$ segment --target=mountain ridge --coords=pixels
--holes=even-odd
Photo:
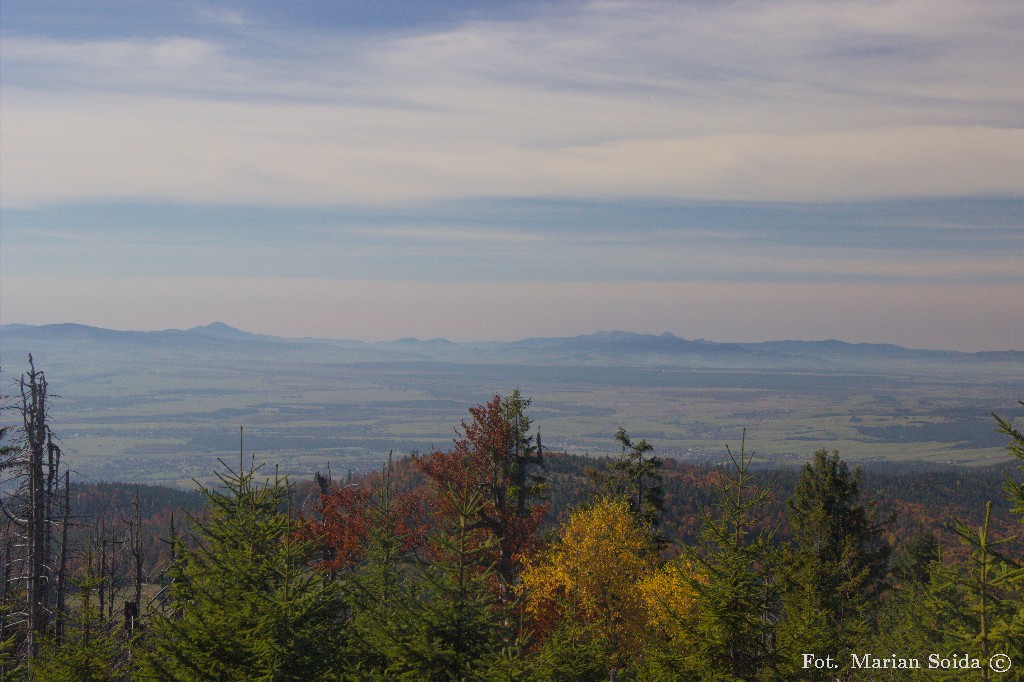
[[[392,340],[373,341],[328,337],[288,337],[247,331],[220,321],[184,329],[172,328],[157,330],[122,330],[70,322],[42,324],[8,323],[0,324],[0,332],[23,332],[28,330],[77,331],[83,333],[126,335],[193,334],[197,335],[270,340],[275,341],[318,341],[332,343],[362,344],[367,346],[404,344],[409,345],[420,344],[466,346],[528,343],[535,344],[571,341],[601,343],[615,343],[638,341],[655,341],[719,347],[730,346],[739,348],[812,346],[866,349],[881,349],[918,352],[942,353],[951,355],[1024,354],[1024,350],[1008,349],[977,351],[919,348],[884,342],[852,342],[834,338],[818,339],[784,339],[760,341],[712,341],[704,338],[688,339],[667,331],[659,334],[618,330],[601,330],[590,333],[570,336],[550,336],[526,337],[512,340],[468,341],[456,342],[443,337],[423,339],[413,336]]]
[[[0,324],[0,348],[7,357],[10,345],[30,351],[33,344],[46,347],[64,345],[83,350],[128,352],[159,349],[180,354],[192,352],[251,353],[269,357],[276,353],[317,353],[348,362],[425,361],[539,365],[597,365],[739,369],[804,369],[906,371],[936,366],[981,368],[989,371],[1024,370],[1024,351],[1011,350],[975,352],[910,348],[888,343],[853,343],[835,339],[746,342],[722,342],[682,338],[668,331],[658,334],[613,330],[563,337],[532,337],[511,341],[478,341],[456,342],[441,338],[421,340],[414,337],[372,342],[347,339],[281,337],[244,331],[220,321],[185,329],[150,331],[116,330],[74,323],[40,325]]]

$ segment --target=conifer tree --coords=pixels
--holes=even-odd
[[[620,496],[627,500],[631,512],[640,524],[649,529],[655,550],[665,546],[664,538],[656,534],[655,528],[659,525],[664,508],[664,499],[660,470],[663,464],[661,459],[652,455],[648,456],[655,448],[644,439],[634,443],[626,431],[620,427],[614,437],[622,448],[620,457],[605,470],[589,469],[588,474],[603,496]]]
[[[980,527],[975,528],[954,518],[948,527],[972,550],[966,562],[942,563],[936,559],[935,541],[917,535],[907,544],[906,559],[896,562],[896,573],[900,580],[894,595],[882,606],[878,631],[865,650],[892,651],[929,651],[945,657],[965,654],[978,660],[982,668],[974,674],[982,679],[1024,680],[1024,671],[1018,665],[997,672],[988,668],[992,655],[1006,655],[1015,663],[1024,657],[1024,572],[1013,548],[1013,537],[996,538],[994,532],[989,501]],[[1009,453],[1024,461],[1024,437],[1009,421],[993,415],[997,421],[997,430],[1010,436]],[[959,680],[965,677],[963,670],[940,670],[908,674],[909,679]],[[1022,511],[1024,486],[1008,477],[1006,487],[1011,504]]]
[[[1022,644],[1018,636],[1008,635],[1017,627],[1013,621],[1019,596],[1017,584],[1024,573],[1006,552],[1007,544],[1016,538],[995,539],[991,531],[991,502],[987,502],[983,524],[976,530],[955,518],[950,528],[966,543],[973,548],[961,585],[967,597],[965,608],[970,628],[962,635],[958,650],[971,652],[981,660],[983,679],[990,679],[991,673],[988,667],[989,658],[996,653],[1012,654],[1021,652]]]
[[[32,663],[31,680],[39,682],[116,682],[128,678],[123,654],[125,642],[119,630],[111,627],[96,603],[95,595],[98,587],[104,579],[95,573],[92,539],[86,544],[85,575],[74,581],[78,590],[79,604],[63,642],[50,640],[45,643],[37,660]]]
[[[738,456],[727,446],[729,462],[720,472],[716,506],[700,514],[700,531],[696,547],[684,547],[685,554],[692,562],[695,570],[688,578],[693,594],[692,617],[683,622],[691,633],[691,649],[684,653],[681,664],[687,667],[679,672],[681,679],[752,681],[771,678],[779,664],[774,633],[778,607],[778,591],[775,583],[776,553],[771,542],[775,532],[763,526],[771,489],[755,487],[750,469],[753,453],[745,453],[745,433]]]
[[[1007,619],[996,631],[997,636],[1008,644],[1008,651],[1015,656],[1014,660],[1024,660],[1024,560],[1018,558],[1004,563],[1010,574],[1007,578],[1008,586],[1011,590],[1012,605]],[[1019,461],[1021,471],[1024,471],[1024,432],[1014,426],[1011,421],[992,414],[997,423],[997,431],[1011,438],[1006,448],[1009,454]],[[1020,521],[1024,525],[1024,480],[1018,481],[1008,475],[1004,487],[1013,512],[1021,516]],[[1024,674],[1019,667],[1015,673],[1024,678]],[[1020,405],[1024,406],[1024,401],[1019,401]]]
[[[890,547],[881,537],[884,529],[873,510],[860,501],[860,470],[851,471],[836,451],[815,451],[813,462],[804,465],[798,483],[786,506],[795,544],[786,559],[785,619],[780,635],[782,644],[794,652],[812,651],[821,656],[846,661],[851,651],[858,650],[873,630],[875,613],[881,595],[889,587],[887,576]]]
[[[257,483],[257,469],[240,459],[238,469],[217,474],[222,488],[206,490],[209,517],[191,520],[196,546],[177,543],[175,564],[172,568],[171,605],[168,612],[153,619],[144,648],[139,652],[141,679],[168,681],[204,680],[271,681],[337,679],[343,623],[339,622],[340,606],[336,586],[322,575],[306,568],[314,549],[312,542],[296,537],[297,523],[288,512],[290,486],[285,479]]]
[[[1015,662],[1024,658],[1024,561],[1011,549],[1018,536],[995,539],[990,526],[991,501],[986,506],[983,524],[977,530],[954,518],[951,528],[973,550],[961,583],[966,598],[964,613],[967,628],[960,631],[959,646],[973,650],[984,662],[983,676],[996,678],[987,668],[988,658],[995,653],[1009,655]],[[997,431],[1012,438],[1007,448],[1009,454],[1019,460],[1024,470],[1024,434],[1011,421],[992,414],[997,423]],[[1005,489],[1013,512],[1024,515],[1024,484],[1007,475]],[[1000,679],[1024,679],[1024,671],[1015,665],[1008,675],[1000,670]]]
[[[476,521],[484,504],[481,493],[463,486],[457,491],[445,491],[448,514],[432,535],[426,559],[403,573],[402,579],[389,585],[390,603],[375,612],[376,621],[362,624],[372,646],[380,655],[376,674],[382,679],[436,681],[482,679],[488,677],[484,673],[500,659],[506,646],[503,625],[505,614],[491,584],[496,579],[493,564],[487,563],[487,556],[493,556],[495,540],[476,527]]]
[[[927,577],[902,580],[880,603],[877,616],[878,626],[863,645],[859,653],[870,652],[880,656],[902,653],[909,656],[919,656],[915,652],[935,653],[944,656],[967,652],[963,644],[969,637],[972,626],[966,607],[962,578],[956,565],[945,565],[938,559],[927,564]],[[944,671],[940,670],[901,670],[893,674],[893,679],[922,680],[958,680],[966,677],[963,669]],[[839,662],[846,665],[849,659]]]
[[[359,538],[359,551],[349,554],[359,562],[352,562],[347,571],[334,577],[349,596],[348,603],[351,612],[347,624],[346,649],[349,653],[345,671],[356,679],[383,675],[390,663],[394,643],[403,635],[405,622],[399,613],[404,606],[403,585],[414,572],[427,529],[424,497],[418,490],[397,492],[393,482],[394,467],[390,456],[378,482],[370,491],[367,506],[354,512],[356,533],[329,531],[324,539],[329,547],[333,547],[338,539],[343,540],[336,555],[317,564],[318,569],[331,571],[351,544],[346,540],[354,536]],[[332,517],[345,506],[334,500],[323,509],[327,526],[344,523],[344,519]],[[343,494],[341,502],[363,495]],[[327,494],[335,497],[335,490]]]
[[[918,530],[904,544],[903,550],[893,561],[893,575],[901,584],[916,583],[926,583],[930,581],[930,568],[933,563],[941,559],[938,539],[933,532]]]
[[[996,431],[1005,435],[1011,439],[1007,447],[1008,453],[1019,461],[1022,471],[1024,471],[1024,432],[1015,428],[1012,422],[993,413],[992,415],[997,423]],[[1024,523],[1024,481],[1018,481],[1008,476],[1005,485],[1007,496],[1011,504],[1011,510],[1015,513],[1021,515]],[[1024,406],[1024,401],[1020,401],[1020,405]]]
[[[449,500],[464,499],[467,490],[480,492],[480,500],[472,526],[483,531],[478,537],[493,541],[489,555],[480,555],[494,568],[500,599],[509,601],[520,569],[522,556],[535,544],[535,534],[548,507],[538,503],[544,477],[536,472],[543,467],[543,454],[539,439],[529,434],[532,421],[525,413],[531,402],[516,389],[506,398],[496,395],[485,404],[469,408],[473,420],[461,424],[461,437],[455,439],[452,452],[435,451],[426,457],[414,457],[413,462],[430,480],[435,493],[437,514],[457,519],[459,511],[451,507]]]

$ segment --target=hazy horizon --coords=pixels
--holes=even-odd
[[[706,342],[717,344],[753,344],[794,341],[799,342],[828,342],[837,341],[842,343],[892,345],[888,342],[858,341],[830,337],[812,338],[787,337],[748,339],[740,338],[726,339],[708,338],[700,335],[684,337],[667,330],[640,331],[625,329],[596,329],[570,335],[542,335],[502,338],[454,338],[409,334],[398,337],[369,339],[365,338],[299,335],[281,335],[255,331],[235,326],[219,320],[187,327],[127,328],[113,328],[76,322],[58,322],[38,324],[28,324],[16,321],[0,323],[0,327],[34,327],[74,325],[114,332],[135,333],[198,331],[221,325],[238,332],[288,340],[350,341],[370,344],[403,341],[410,339],[418,341],[446,341],[454,343],[511,343],[528,340],[585,337],[606,334],[621,334],[643,336],[661,336],[668,334],[683,340]],[[946,351],[955,349],[927,347],[908,347],[911,350],[927,350]],[[1024,352],[1024,347],[1009,347],[992,350]]]
[[[458,341],[577,335],[612,329],[727,341],[825,339],[968,351],[1019,349],[1024,340],[1024,80],[1024,4],[1007,0],[979,4],[953,1],[712,3],[604,2],[299,3],[239,2],[130,3],[112,0],[102,3],[3,3],[0,9],[0,321],[34,324],[72,322],[117,329],[187,328],[219,320],[248,331],[283,336],[375,340],[440,337]]]

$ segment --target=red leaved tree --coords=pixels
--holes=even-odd
[[[366,561],[368,552],[384,553],[388,562],[396,560],[423,544],[427,529],[426,497],[423,490],[416,489],[396,491],[392,479],[394,465],[390,459],[380,474],[365,477],[362,481],[339,487],[332,486],[329,478],[317,474],[316,480],[320,488],[316,519],[302,519],[299,536],[317,541],[322,549],[322,558],[316,565],[316,569],[330,573],[338,573],[354,567]]]
[[[485,404],[470,408],[471,422],[463,421],[451,452],[434,451],[427,456],[414,456],[413,462],[429,479],[433,488],[436,512],[442,519],[457,514],[451,502],[479,494],[482,500],[472,528],[479,531],[480,542],[493,542],[494,549],[486,555],[486,561],[495,568],[503,600],[511,597],[511,588],[521,569],[521,559],[535,544],[536,533],[547,507],[538,501],[544,478],[535,472],[544,468],[540,436],[529,435],[531,420],[525,413],[531,401],[516,391],[504,398],[497,395]]]

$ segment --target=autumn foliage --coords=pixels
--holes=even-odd
[[[434,493],[433,500],[440,521],[456,516],[460,505],[455,501],[464,501],[479,495],[479,501],[472,526],[480,543],[493,541],[493,550],[488,552],[486,561],[494,566],[506,596],[519,571],[523,557],[536,546],[536,532],[544,517],[547,506],[536,502],[539,489],[537,480],[530,469],[543,466],[543,454],[539,442],[535,445],[528,432],[531,422],[524,412],[530,401],[516,392],[504,399],[496,394],[488,403],[470,408],[471,421],[462,421],[461,430],[450,452],[435,451],[424,457],[414,457],[413,462],[429,479]]]
[[[520,591],[525,595],[530,624],[541,638],[568,622],[595,626],[604,646],[620,661],[629,660],[639,652],[649,620],[649,601],[640,585],[654,573],[655,561],[649,551],[649,537],[624,498],[603,498],[590,507],[575,512],[553,543],[528,563],[521,577]]]
[[[353,568],[365,560],[371,534],[383,533],[394,540],[394,551],[397,556],[409,553],[423,544],[427,533],[428,502],[423,489],[394,490],[392,479],[393,464],[389,461],[382,475],[370,477],[359,483],[336,487],[327,487],[320,492],[315,518],[309,519],[302,518],[298,534],[301,538],[315,542],[321,551],[321,558],[314,564],[317,570],[334,573]]]

